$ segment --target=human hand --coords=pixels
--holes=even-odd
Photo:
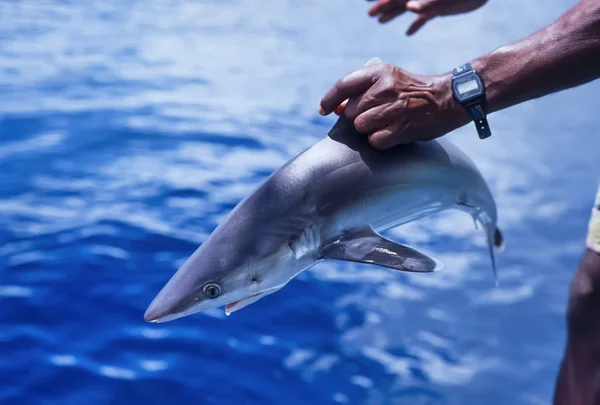
[[[407,35],[413,35],[430,20],[438,16],[446,16],[466,13],[474,10],[484,5],[488,0],[377,0],[375,5],[368,12],[370,16],[378,17],[379,23],[385,23],[402,14],[407,11],[412,11],[418,15],[407,31]]]
[[[352,120],[357,131],[366,134],[371,145],[378,149],[387,149],[395,145],[435,139],[469,122],[466,112],[453,98],[450,84],[451,80],[450,75],[438,76],[426,76],[410,73],[394,65],[380,62],[379,58],[373,58],[364,67],[348,74],[337,81],[321,100],[319,111],[323,116],[335,111],[338,115],[344,114],[346,118]]]

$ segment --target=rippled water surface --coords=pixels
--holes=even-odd
[[[557,18],[573,1],[492,0],[483,10],[459,19],[437,19],[409,40],[403,34],[412,17],[406,15],[383,27],[366,17],[367,2],[338,0],[320,1],[76,1],[25,0],[0,3],[0,404],[412,404],[548,404],[565,339],[564,318],[567,287],[583,251],[586,227],[600,168],[597,82],[494,114],[490,120],[495,136],[482,142],[470,126],[449,135],[480,167],[496,197],[507,249],[498,259],[502,286],[494,288],[483,236],[464,214],[447,212],[395,230],[388,235],[433,253],[445,263],[445,270],[432,276],[406,274],[372,266],[324,262],[301,274],[283,290],[227,318],[221,309],[160,325],[143,323],[142,315],[153,296],[236,203],[280,165],[325,135],[335,119],[317,116],[319,98],[338,77],[377,56],[413,71],[436,74],[528,34]]]

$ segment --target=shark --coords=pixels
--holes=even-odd
[[[253,191],[235,206],[207,238],[170,278],[152,301],[144,314],[144,319],[149,322],[167,322],[192,314],[224,306],[227,316],[281,289],[301,272],[325,260],[345,261],[383,267],[395,271],[419,273],[433,273],[443,268],[441,261],[414,248],[385,237],[380,233],[446,210],[455,209],[467,213],[485,232],[494,276],[497,285],[497,276],[494,252],[503,248],[503,236],[497,225],[498,217],[496,202],[486,181],[472,160],[447,138],[396,146],[385,151],[371,148],[365,135],[357,132],[352,121],[341,115],[326,136],[278,168]]]

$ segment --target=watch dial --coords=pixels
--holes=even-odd
[[[470,80],[460,83],[457,84],[457,90],[459,94],[464,95],[464,94],[474,90],[477,90],[479,87],[477,80],[472,79],[474,80]]]

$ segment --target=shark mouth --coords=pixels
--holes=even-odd
[[[248,297],[244,299],[236,301],[226,305],[225,309],[225,313],[228,317],[232,313],[241,309],[257,301],[261,298],[262,293],[260,292]]]

